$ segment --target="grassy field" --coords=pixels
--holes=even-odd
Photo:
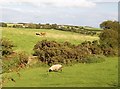
[[[90,31],[102,31],[104,29],[98,28],[86,28],[88,27],[84,28]]]
[[[54,30],[38,29],[33,29],[17,28],[1,28],[0,31],[2,31],[2,37],[4,37],[9,39],[17,46],[13,49],[15,49],[15,51],[25,51],[30,54],[31,53],[33,52],[33,48],[36,43],[41,40],[45,39],[50,40],[54,40],[58,42],[63,42],[67,41],[72,43],[74,44],[78,44],[86,40],[87,42],[87,40],[92,41],[92,40],[96,40],[100,39],[96,36],[89,36],[83,35],[76,33],[62,31]],[[37,36],[36,37],[35,32],[46,32],[46,36]]]
[[[15,73],[7,73],[2,76],[8,76],[14,78],[16,82],[8,81],[7,80],[5,84],[2,85],[5,87],[23,87],[21,86],[28,87],[104,87],[117,86],[118,77],[118,62],[117,57],[108,57],[110,58],[106,58],[106,61],[102,63],[84,64],[75,64],[71,66],[63,67],[63,71],[61,72],[53,72],[49,73],[47,72],[48,68],[49,67],[42,67],[34,68],[24,69],[20,71],[21,77],[17,77],[19,76]]]
[[[48,66],[44,67],[40,66],[41,67],[36,67],[28,68],[20,70],[20,74],[22,76],[20,77],[15,73],[17,72],[5,73],[4,72],[3,77],[7,76],[8,77],[12,77],[16,82],[6,80],[6,81],[3,85],[3,87],[102,87],[117,86],[118,76],[118,62],[117,57],[106,57],[106,59],[104,62],[100,63],[82,64],[82,63],[71,65],[73,66],[64,66],[62,72],[53,72],[49,73],[47,72],[49,67]],[[4,37],[10,39],[16,46],[15,48],[14,46],[14,51],[18,52],[19,51],[25,51],[29,54],[31,54],[33,52],[33,48],[36,43],[41,40],[45,39],[50,40],[54,40],[58,42],[62,42],[66,41],[71,42],[71,43],[76,45],[86,40],[92,41],[93,40],[97,40],[100,38],[96,36],[89,36],[83,35],[76,33],[61,31],[55,30],[37,29],[33,29],[15,28],[0,28],[0,31],[2,31],[2,37]],[[37,36],[36,37],[35,32],[46,32],[46,36]]]

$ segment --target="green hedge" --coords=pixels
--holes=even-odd
[[[34,54],[32,55],[37,56],[38,56],[38,57],[40,61],[49,65],[60,63],[64,64],[75,63],[77,62],[82,63],[89,63],[101,61],[102,63],[102,58],[101,60],[99,56],[92,56],[95,55],[104,55],[103,51],[97,41],[90,42],[90,41],[83,42],[83,43],[76,46],[71,44],[72,43],[66,42],[62,43],[58,43],[54,41],[50,41],[44,40],[42,41],[40,41],[35,45],[33,51],[34,49]]]

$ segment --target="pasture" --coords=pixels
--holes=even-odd
[[[62,72],[50,72],[49,74],[48,69],[49,67],[36,67],[25,69],[23,69],[19,72],[21,76],[20,78],[16,73],[16,72],[11,73],[7,73],[3,74],[3,77],[6,77],[4,76],[15,78],[13,79],[17,82],[9,81],[8,80],[2,85],[5,87],[114,87],[118,85],[117,83],[118,79],[118,58],[116,57],[109,57],[111,58],[106,58],[106,61],[102,63],[84,64],[81,63],[72,65],[73,66],[64,66]]]
[[[90,40],[89,41],[97,40],[100,39],[96,36],[92,36],[77,34],[79,33],[68,32],[50,29],[51,30],[45,29],[34,29],[18,28],[2,28],[0,29],[2,32],[2,36],[3,38],[7,38],[11,40],[15,45],[17,47],[14,47],[15,51],[25,51],[30,54],[33,52],[33,48],[35,44],[39,41],[44,39],[57,41],[58,42],[62,42],[67,41],[71,43],[77,45],[75,44],[80,44],[82,42],[86,40],[86,41]],[[46,35],[44,36],[36,36],[35,33],[37,32],[46,32]]]
[[[106,57],[104,62],[98,63],[94,63],[86,64],[80,63],[74,64],[67,66],[63,66],[63,71],[61,72],[53,72],[49,73],[48,70],[49,67],[47,66],[35,66],[28,68],[22,69],[19,71],[20,75],[20,78],[16,73],[16,72],[5,73],[3,74],[3,78],[8,77],[12,77],[15,81],[15,82],[8,80],[5,81],[5,83],[3,83],[3,87],[111,87],[118,86],[118,57]],[[2,31],[2,37],[10,39],[14,44],[15,45],[14,50],[15,52],[24,51],[28,53],[30,56],[33,52],[33,48],[36,43],[41,40],[45,39],[50,40],[54,40],[58,42],[62,42],[67,41],[73,44],[77,45],[86,40],[86,41],[90,40],[88,41],[98,40],[99,38],[98,36],[94,36],[82,35],[77,33],[61,31],[52,29],[35,29],[15,28],[0,28],[0,31]],[[37,32],[46,32],[46,35],[44,36],[39,36],[35,34]]]

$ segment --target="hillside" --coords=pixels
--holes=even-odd
[[[63,65],[63,71],[61,72],[53,72],[49,73],[48,70],[49,66],[40,62],[38,62],[30,67],[28,66],[24,68],[21,68],[18,72],[12,71],[14,72],[5,73],[1,74],[3,75],[3,79],[5,82],[3,83],[3,87],[114,87],[118,86],[118,61],[118,57],[107,57],[103,56],[103,59],[105,59],[105,61],[98,63],[74,63],[66,65]],[[0,31],[2,31],[2,37],[10,39],[14,44],[15,45],[14,50],[16,52],[20,52],[24,51],[28,54],[31,55],[33,52],[34,45],[39,41],[46,39],[52,41],[63,42],[67,41],[75,45],[77,45],[81,43],[81,42],[88,41],[99,40],[99,39],[98,35],[91,36],[89,35],[85,35],[77,33],[65,31],[56,30],[52,29],[39,29],[19,28],[11,28],[5,27],[7,28],[0,28]],[[37,33],[44,32],[47,34],[45,35],[36,35],[36,31]],[[7,60],[3,61],[6,63],[5,65],[9,66],[10,62]],[[13,60],[16,59],[13,55]],[[11,81],[10,79],[11,77]]]
[[[61,72],[53,72],[51,73],[47,72],[49,67],[35,67],[27,69],[24,69],[19,72],[21,76],[20,78],[16,73],[16,72],[11,73],[7,73],[2,77],[10,77],[14,78],[16,82],[6,80],[6,83],[2,85],[6,87],[116,87],[117,85],[118,77],[118,72],[117,57],[114,57],[110,58],[106,58],[106,61],[102,63],[88,64],[77,64],[70,66],[64,66],[63,71]]]
[[[49,29],[35,29],[19,28],[1,28],[0,30],[2,30],[2,35],[3,39],[4,37],[9,39],[17,46],[13,48],[17,51],[25,51],[29,53],[32,53],[33,48],[35,44],[39,41],[44,39],[57,41],[58,42],[63,42],[67,41],[71,43],[77,45],[75,44],[79,44],[84,41],[89,41],[98,40],[99,38],[99,37],[95,35],[95,36],[84,35],[72,32],[61,31],[52,29],[53,30]],[[35,33],[37,32],[46,32],[46,35],[44,36],[37,36]]]

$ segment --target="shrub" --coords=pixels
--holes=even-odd
[[[114,49],[110,47],[106,48],[103,47],[102,50],[103,50],[103,54],[106,56],[112,56],[117,55],[117,51]]]
[[[20,63],[27,64],[28,60],[28,56],[25,52],[21,52],[17,55],[19,55],[18,58],[19,56]]]
[[[34,49],[34,54],[32,54],[39,57],[37,58],[39,58],[41,62],[48,64],[49,66],[53,64],[61,63],[64,64],[68,64],[72,63],[79,62],[83,63],[89,61],[85,59],[87,58],[86,57],[93,54],[101,54],[101,50],[97,42],[96,41],[94,42],[85,42],[77,46],[73,45],[68,42],[60,43],[54,42],[56,41],[52,41],[42,40],[44,41],[40,41],[35,45],[33,51]],[[95,50],[94,52],[92,51]]]
[[[9,61],[7,57],[6,59],[5,56],[2,61],[2,73],[7,72],[11,72],[13,68],[14,69],[18,67],[17,66],[19,62],[19,58],[17,56],[13,56],[15,57],[9,58]]]
[[[4,73],[5,72],[9,72],[18,70],[18,68],[23,68],[19,65],[23,64],[25,67],[28,60],[28,55],[24,53],[26,52],[20,52],[22,53],[18,53],[12,54],[6,57],[2,57],[3,61],[2,59],[2,70],[3,68],[2,72]]]
[[[14,46],[12,42],[13,41],[8,40],[10,39],[2,38],[4,39],[0,39],[0,43],[2,47],[1,51],[2,49],[2,56],[9,55],[13,52],[13,49],[12,49]]]

